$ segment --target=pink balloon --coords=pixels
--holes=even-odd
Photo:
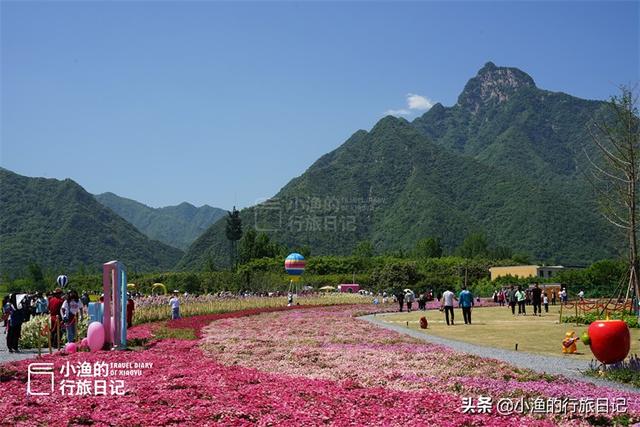
[[[82,339],[80,343],[80,348],[88,348],[88,340],[86,337]]]
[[[94,352],[102,349],[105,341],[105,332],[104,327],[101,322],[93,321],[89,326],[87,332],[87,339],[88,345],[91,351]]]
[[[74,353],[77,351],[77,347],[76,343],[72,342],[70,342],[65,345],[64,349],[66,353]]]

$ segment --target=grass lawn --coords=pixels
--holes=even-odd
[[[559,325],[559,306],[549,306],[549,313],[545,313],[542,317],[535,317],[528,312],[533,311],[531,306],[527,306],[527,316],[513,316],[509,307],[495,307],[475,308],[472,312],[472,325],[465,325],[463,320],[462,311],[455,307],[455,326],[447,326],[444,317],[444,313],[436,310],[406,312],[380,317],[389,323],[393,323],[406,327],[419,330],[425,333],[475,344],[506,349],[514,350],[517,342],[519,351],[556,356],[562,356],[562,341],[567,331],[572,330],[579,336],[583,331],[587,330],[587,326],[563,323]],[[630,354],[640,354],[640,330],[631,328],[631,349]],[[565,356],[589,360],[594,358],[589,348],[579,341],[578,345],[578,354]],[[430,326],[425,330],[419,328],[419,318],[425,315]]]

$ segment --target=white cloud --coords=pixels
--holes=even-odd
[[[433,106],[433,102],[427,98],[423,96],[415,94],[409,93],[407,96],[407,100],[408,108],[412,110],[428,110]]]
[[[407,116],[415,114],[419,111],[423,111],[428,110],[433,106],[433,102],[429,99],[427,97],[411,93],[406,95],[407,108],[393,109],[388,110],[384,113],[385,115],[402,116]]]
[[[405,109],[400,109],[396,110],[390,109],[391,110],[387,110],[384,114],[386,117],[386,115],[399,116],[403,116],[412,114],[413,113],[409,110]]]

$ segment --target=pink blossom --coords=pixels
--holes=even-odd
[[[96,426],[119,425],[180,425],[191,426],[222,425],[226,426],[263,425],[293,426],[310,425],[461,426],[549,426],[558,424],[583,425],[585,420],[545,418],[539,419],[524,415],[502,416],[495,413],[462,413],[461,398],[483,394],[494,397],[512,394],[518,390],[535,395],[561,395],[571,390],[578,394],[586,389],[592,396],[598,392],[611,393],[608,389],[557,379],[557,388],[546,387],[540,377],[499,362],[465,356],[443,347],[417,341],[355,319],[353,315],[371,310],[371,305],[333,308],[258,310],[210,315],[134,327],[131,331],[135,338],[151,338],[158,327],[192,328],[205,338],[198,340],[156,340],[142,350],[46,355],[41,361],[55,363],[56,385],[65,378],[60,369],[67,362],[73,365],[82,362],[153,363],[141,376],[109,376],[126,382],[124,396],[31,396],[26,396],[27,360],[0,366],[0,419],[4,424],[21,426],[44,425],[61,426],[87,424]],[[633,419],[637,421],[638,407],[630,405]]]

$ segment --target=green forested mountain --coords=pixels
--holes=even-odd
[[[586,190],[582,172],[586,169],[583,147],[591,144],[587,126],[590,120],[601,117],[605,108],[604,102],[584,100],[562,93],[538,89],[529,75],[515,68],[499,67],[489,62],[469,81],[460,95],[457,104],[449,108],[438,104],[411,123],[432,141],[453,151],[473,158],[483,163],[529,177],[539,184],[562,188],[565,192]]]
[[[136,201],[115,195],[109,192],[94,196],[100,203],[109,208],[136,227],[149,238],[160,241],[176,248],[185,249],[213,223],[226,214],[224,210],[205,205],[200,207],[196,207],[188,203],[184,202],[176,206],[171,206],[160,208],[153,208]]]
[[[84,266],[89,269],[99,268],[102,263],[115,259],[122,260],[131,271],[152,271],[171,268],[182,255],[181,251],[157,241],[150,240],[133,226],[97,201],[79,185],[70,179],[62,180],[25,177],[0,168],[0,272],[9,275],[21,274],[29,263],[34,262],[46,268],[68,271]]]
[[[241,211],[244,226],[265,230],[276,240],[293,247],[309,244],[314,254],[349,253],[360,240],[371,240],[378,251],[411,248],[421,237],[438,236],[449,250],[459,245],[468,233],[484,232],[492,243],[530,254],[536,261],[578,264],[617,254],[617,236],[602,219],[580,173],[580,144],[588,143],[586,128],[588,121],[603,110],[604,103],[577,99],[568,95],[538,90],[531,77],[517,69],[501,67],[488,63],[466,86],[455,106],[448,108],[438,105],[413,122],[388,116],[379,121],[370,132],[359,130],[339,148],[321,157],[301,176],[292,180],[270,202]],[[207,263],[224,264],[228,259],[229,244],[224,235],[224,220],[220,220],[195,241],[179,264],[180,268],[198,268]]]

